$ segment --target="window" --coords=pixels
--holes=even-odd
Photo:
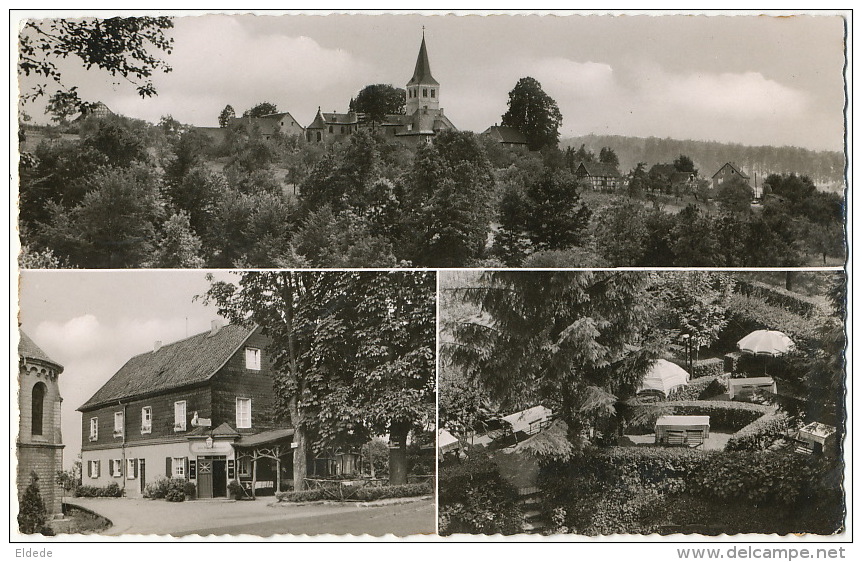
[[[236,398],[236,428],[251,428],[252,425],[251,420],[251,398]]]
[[[427,88],[423,88],[423,91],[422,96],[424,97],[428,97],[428,90]]]
[[[341,132],[341,134],[344,134],[345,132],[345,126],[342,125],[340,128]]]
[[[127,463],[126,473],[128,479],[133,479],[137,478],[137,465],[136,460],[138,459],[128,458]]]
[[[124,421],[124,417],[123,412],[114,412],[114,422],[113,437],[119,437],[123,435]]]
[[[174,425],[174,431],[186,431],[186,401],[179,401],[174,403],[174,414],[175,418]]]
[[[250,457],[241,457],[238,461],[238,471],[240,477],[252,477],[252,465]]]
[[[248,347],[245,350],[246,368],[252,370],[260,370],[261,366],[261,354],[260,349]]]
[[[430,92],[431,92],[431,96],[430,96],[432,99],[435,98],[435,89],[432,88]]]
[[[172,471],[173,477],[178,478],[185,478],[185,464],[186,458],[172,458]]]
[[[316,134],[316,138],[317,142],[321,142],[322,138],[322,135],[320,131],[319,130]]]
[[[111,476],[117,478],[122,476],[122,459],[112,459],[110,462],[110,470]]]
[[[31,427],[31,435],[43,435],[43,423],[44,401],[47,388],[45,384],[39,381],[34,387],[32,392],[31,415],[32,424]]]
[[[98,417],[94,417],[90,419],[89,441],[96,441],[98,438]]]
[[[152,427],[152,408],[148,406],[142,408],[141,413],[141,434],[147,434],[151,433]]]
[[[96,460],[89,460],[88,463],[88,474],[90,478],[95,479],[99,477],[100,469],[100,461]]]
[[[329,125],[328,130],[329,133],[333,133],[333,126],[331,125]]]

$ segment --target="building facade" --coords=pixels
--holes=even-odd
[[[717,188],[725,181],[735,177],[741,178],[743,180],[748,184],[750,180],[750,176],[745,173],[742,168],[731,162],[727,162],[712,176],[713,188]]]
[[[18,403],[20,416],[18,438],[16,442],[17,461],[17,485],[19,502],[30,482],[31,474],[37,474],[40,493],[50,518],[62,516],[62,493],[56,481],[57,472],[63,468],[63,444],[61,430],[61,411],[62,399],[60,395],[58,379],[64,367],[50,358],[24,333],[20,332],[18,352],[19,358],[19,382]]]
[[[147,485],[161,478],[181,478],[194,483],[198,498],[228,497],[228,484],[236,479],[252,490],[262,487],[277,489],[284,475],[292,472],[291,455],[292,430],[273,423],[273,378],[266,352],[268,341],[257,328],[234,325],[221,326],[214,322],[211,330],[165,346],[156,341],[152,351],[133,357],[78,410],[82,413],[82,438],[83,484],[103,487],[116,482],[128,497],[142,497]],[[281,451],[272,462],[262,463],[252,471],[251,458],[262,449]],[[241,450],[240,443],[251,442],[252,446]]]

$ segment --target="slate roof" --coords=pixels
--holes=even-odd
[[[407,86],[416,85],[435,85],[439,86],[439,82],[435,80],[431,74],[430,65],[426,47],[424,33],[413,75],[409,82],[408,81]]]
[[[483,133],[492,137],[502,143],[515,144],[527,144],[527,139],[521,132],[516,129],[511,127],[494,125],[485,130]]]
[[[19,338],[18,353],[20,359],[26,359],[35,360],[50,364],[56,367],[61,373],[64,367],[52,359],[40,348],[35,343],[27,334],[20,330],[19,329],[20,340]]]
[[[581,162],[576,169],[584,168],[584,169],[590,177],[620,177],[618,170],[610,164],[597,162]]]
[[[234,355],[255,329],[236,325],[228,325],[221,328],[213,335],[208,331],[162,347],[157,351],[150,351],[133,357],[84,404],[77,409],[85,411],[108,403],[141,395],[165,391],[207,381],[211,377]]]

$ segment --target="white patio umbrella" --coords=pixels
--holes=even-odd
[[[774,357],[785,354],[795,348],[795,344],[787,335],[780,331],[768,330],[756,330],[738,341],[737,346],[741,352],[755,355],[770,356]]]
[[[737,346],[741,352],[759,356],[777,357],[795,349],[795,344],[787,335],[780,331],[770,330],[756,330],[738,341]],[[766,374],[766,361],[764,361],[764,374]]]
[[[670,392],[676,388],[686,385],[690,377],[689,373],[679,366],[664,359],[658,359],[653,365],[645,376],[638,391],[638,393],[648,390],[657,390],[663,392],[666,397]]]

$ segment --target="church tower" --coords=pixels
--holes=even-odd
[[[418,109],[439,110],[440,84],[432,77],[423,28],[423,36],[413,76],[406,85],[406,115],[413,115]]]
[[[46,507],[49,518],[62,515],[61,492],[56,482],[56,475],[63,467],[63,445],[61,431],[61,398],[59,390],[58,378],[64,367],[46,355],[25,333],[21,331],[18,351],[19,357],[19,432],[17,442],[18,467],[17,482],[19,502],[30,481],[30,474],[36,472],[41,496]]]

